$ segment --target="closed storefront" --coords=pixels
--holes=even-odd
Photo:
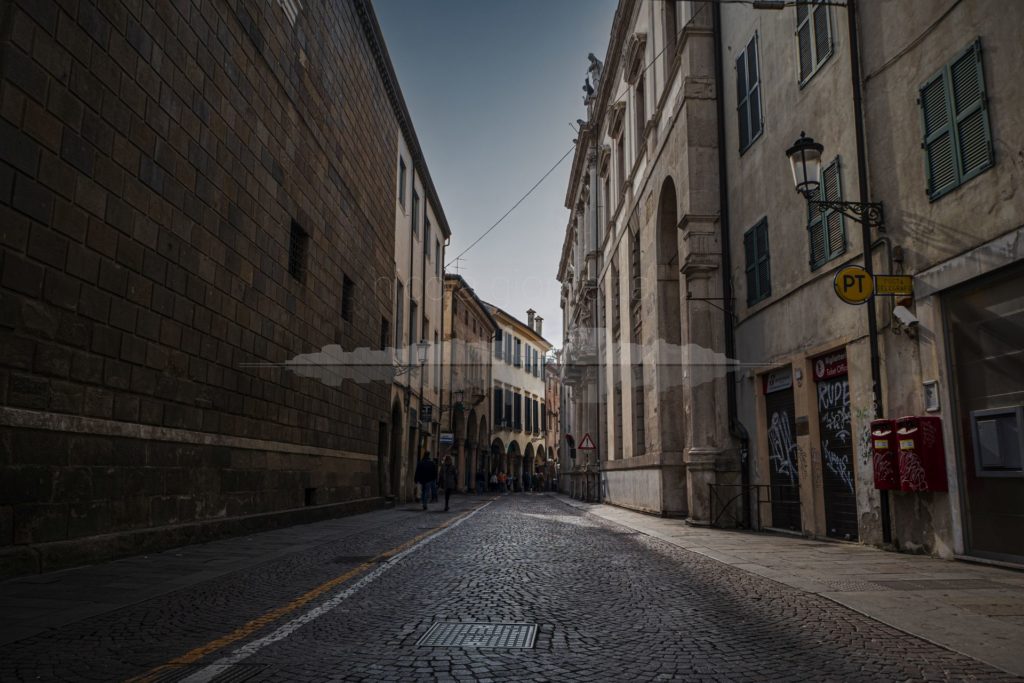
[[[771,525],[775,528],[797,530],[801,529],[801,517],[797,442],[796,437],[794,400],[791,368],[787,367],[767,374],[763,377],[767,442],[767,448],[771,495]]]
[[[829,537],[851,540],[858,540],[858,530],[849,387],[847,372],[847,359],[845,350],[828,354],[814,360],[813,364],[819,425],[819,448],[821,460],[826,532]]]
[[[958,459],[961,469],[966,551],[972,555],[1014,562],[1024,562],[1024,268],[1017,266],[1006,271],[945,295],[945,303],[949,359],[952,369],[958,444]]]

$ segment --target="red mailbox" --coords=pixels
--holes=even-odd
[[[899,447],[899,468],[900,490],[905,491],[948,491],[945,463],[945,456],[940,418],[935,416],[915,416],[896,419],[896,430]]]
[[[876,419],[871,422],[871,435],[874,483],[875,489],[890,490],[900,490],[900,483],[898,457],[899,450],[897,440],[895,421],[890,419]]]

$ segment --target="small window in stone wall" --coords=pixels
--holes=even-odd
[[[343,320],[351,322],[353,311],[353,300],[355,284],[347,275],[343,275],[341,310],[341,316]]]
[[[296,280],[303,281],[306,269],[306,264],[308,248],[308,235],[296,221],[292,221],[291,225],[288,269],[291,276]]]

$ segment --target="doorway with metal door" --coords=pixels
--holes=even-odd
[[[801,514],[798,460],[798,449],[796,438],[794,399],[791,368],[787,367],[764,375],[763,379],[766,425],[768,464],[770,480],[772,527],[779,529],[801,530]]]
[[[857,513],[849,386],[847,374],[847,358],[845,349],[815,359],[813,364],[816,387],[819,428],[819,445],[822,464],[822,479],[827,536],[852,541],[858,540],[858,517]]]

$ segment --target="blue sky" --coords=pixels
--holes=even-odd
[[[590,51],[603,60],[617,0],[374,0],[374,5],[431,174],[453,233],[447,259],[456,256],[506,212],[571,146],[575,134],[569,124],[585,116],[581,90]],[[544,337],[560,347],[561,314],[555,277],[568,213],[563,207],[571,155],[512,214],[463,257],[459,270],[482,298],[525,320],[525,309],[533,307],[544,319]]]

